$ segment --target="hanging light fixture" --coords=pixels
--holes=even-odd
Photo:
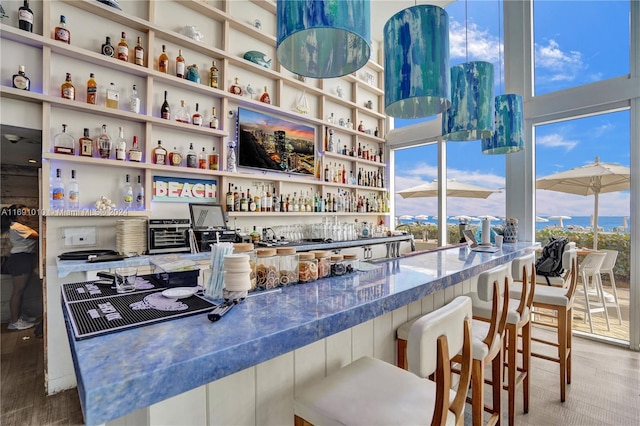
[[[405,9],[397,13],[388,20],[384,27],[385,81],[385,113],[390,116],[400,118],[419,118],[438,114],[448,109],[451,105],[449,59],[449,33],[448,14],[444,9],[433,5],[417,5]]]
[[[277,58],[283,67],[298,75],[315,78],[333,78],[353,73],[364,66],[370,58],[370,0],[332,1],[300,0],[277,0]]]

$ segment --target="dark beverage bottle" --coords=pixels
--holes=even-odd
[[[28,0],[24,0],[23,6],[19,8],[19,28],[26,31],[31,32],[33,31],[33,11],[29,8],[29,4]]]
[[[170,119],[170,109],[169,104],[167,100],[167,91],[164,91],[164,101],[161,108],[161,118],[164,119]]]

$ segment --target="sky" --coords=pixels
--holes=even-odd
[[[535,94],[544,94],[623,75],[629,74],[629,1],[547,1],[536,0],[534,4],[535,80]],[[630,116],[627,110],[539,126],[535,128],[536,158],[536,178],[593,162],[598,155],[601,162],[617,163],[628,167],[630,163]],[[466,34],[467,40],[465,44],[465,1],[457,1],[446,8],[450,21],[450,65],[476,60],[490,61],[494,64],[496,81],[495,94],[505,93],[500,71],[503,34],[499,34],[499,6],[497,1],[472,0],[467,2]],[[447,173],[449,178],[490,188],[505,188],[505,159],[503,155],[482,155],[479,141],[447,143]],[[437,145],[419,147],[396,151],[395,162],[396,192],[437,178]],[[587,216],[593,211],[594,197],[573,196],[552,191],[538,190],[536,196],[536,214],[542,216],[554,215]],[[505,216],[505,193],[497,193],[485,199],[448,198],[448,216],[463,214],[474,216],[486,214]],[[438,199],[422,198],[404,199],[395,195],[396,215],[436,215]],[[629,191],[600,195],[599,216],[628,216],[630,208]],[[435,116],[420,120],[396,120],[396,128],[439,117]],[[562,196],[562,203],[558,203],[558,196]]]

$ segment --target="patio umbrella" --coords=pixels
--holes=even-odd
[[[458,182],[454,180],[447,180],[447,196],[450,197],[473,198],[487,198],[492,194],[500,191],[462,182]],[[438,183],[436,179],[434,181],[406,189],[396,192],[404,198],[413,198],[436,197],[438,196]]]
[[[630,189],[630,168],[617,164],[600,162],[597,156],[595,162],[541,178],[536,181],[536,188],[586,196],[589,195],[594,195],[594,205],[593,248],[597,250],[598,222],[598,199],[600,193],[615,192]]]
[[[544,218],[539,216],[536,216],[536,222],[545,223],[545,222],[549,222],[549,219]]]
[[[563,219],[572,219],[572,217],[570,216],[559,215],[557,216],[549,216],[548,219],[551,220],[558,220],[558,225],[560,228],[564,228]]]
[[[422,222],[426,222],[428,220],[429,216],[427,215],[418,215],[414,217],[416,220]]]

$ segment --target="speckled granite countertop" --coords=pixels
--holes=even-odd
[[[218,322],[212,323],[202,314],[75,342],[69,333],[80,398],[87,425],[98,424],[111,420],[281,355],[409,304],[430,294],[463,281],[487,269],[512,260],[533,244],[529,243],[504,244],[503,250],[493,254],[473,252],[462,246],[379,262],[377,269],[284,288],[279,292],[267,293],[248,298]],[[361,291],[374,286],[376,291]]]

